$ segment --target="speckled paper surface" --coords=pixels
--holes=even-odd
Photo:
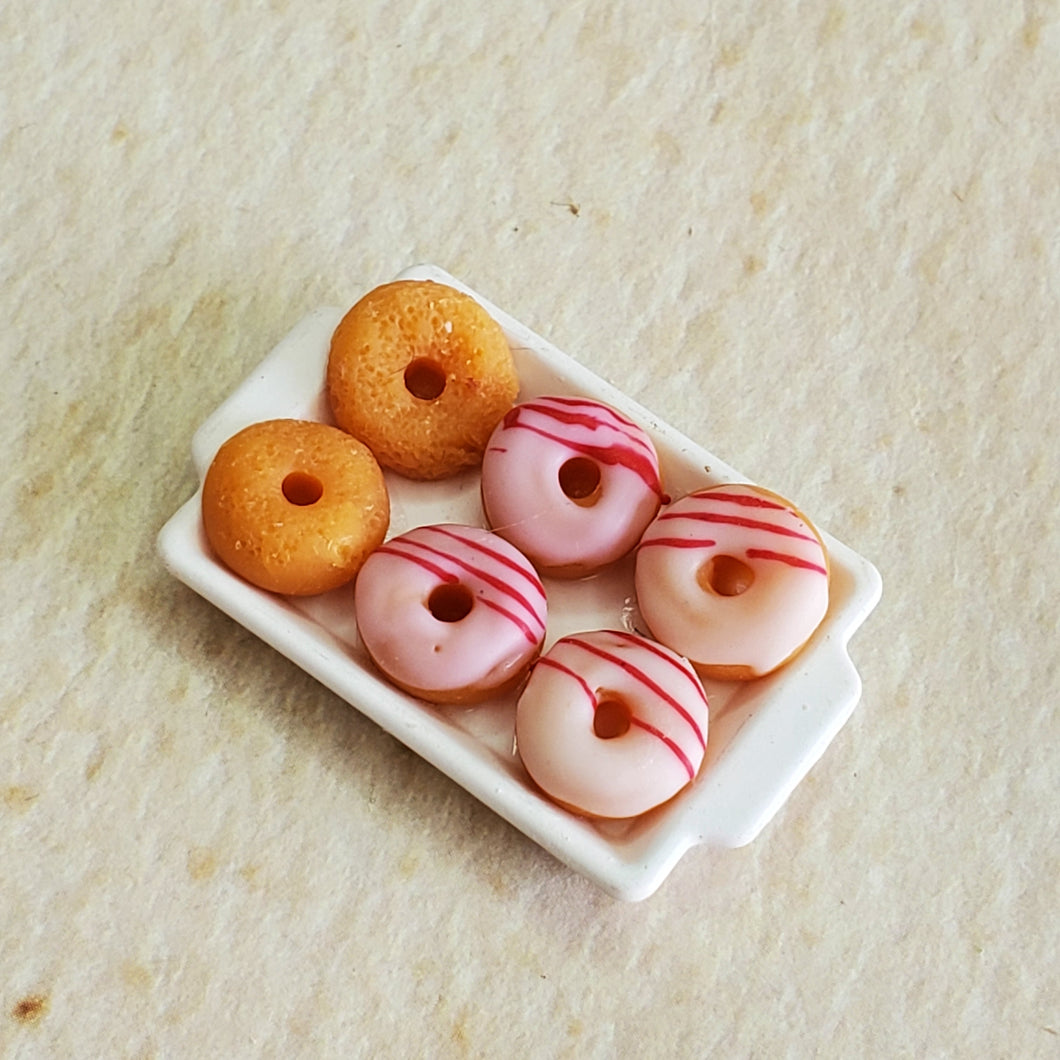
[[[401,1],[389,4],[62,5],[15,0],[0,9],[0,326],[3,592],[0,662],[0,1056],[1046,1057],[1060,1053],[1057,814],[1060,380],[1055,344],[1060,321],[1060,11],[1054,1],[1019,5],[783,3],[767,10],[684,3],[504,8]],[[379,729],[166,574],[153,551],[156,531],[195,488],[187,449],[195,427],[309,308],[343,304],[412,263],[434,260],[754,479],[786,494],[882,570],[885,598],[851,646],[865,689],[852,720],[763,835],[743,850],[691,852],[648,902],[618,904],[569,871]]]

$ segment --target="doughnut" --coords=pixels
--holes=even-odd
[[[419,527],[387,541],[370,556],[359,574],[353,595],[357,625],[363,645],[376,666],[393,683],[416,697],[439,703],[474,703],[515,688],[539,653],[544,639],[547,610],[544,588],[532,565],[512,546],[484,529],[454,524]]]
[[[332,336],[325,387],[336,424],[368,445],[383,466],[417,480],[436,480],[479,465],[487,441],[494,427],[516,398],[518,383],[512,355],[501,327],[472,297],[445,285],[429,281],[394,281],[371,290],[347,312]]]
[[[591,817],[622,818],[637,816],[669,800],[696,777],[704,757],[708,727],[708,700],[698,677],[688,662],[668,648],[635,634],[613,629],[565,635],[537,660],[516,707],[516,747],[532,780],[551,798],[567,808]]]
[[[648,435],[624,416],[600,401],[568,396],[549,396],[523,402],[507,412],[492,434],[483,459],[481,487],[484,511],[492,528],[528,556],[540,572],[557,577],[581,577],[614,562],[631,551],[663,502],[657,453]]]
[[[809,639],[826,614],[829,598],[829,561],[821,537],[810,521],[785,499],[761,487],[744,484],[728,484],[694,491],[661,512],[644,533],[636,555],[635,586],[640,611],[654,637],[688,658],[704,676],[725,680],[744,680],[767,675],[791,659]]]
[[[318,422],[281,419],[251,424],[224,442],[211,462],[203,483],[201,506],[205,535],[214,552],[231,570],[262,589],[289,595],[310,595],[333,589],[353,579],[370,552],[384,540],[389,521],[389,498],[380,467],[366,446],[338,429]]]

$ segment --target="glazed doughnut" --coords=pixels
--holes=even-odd
[[[327,396],[337,425],[366,443],[382,465],[413,479],[436,480],[479,464],[490,433],[517,396],[518,382],[511,352],[501,327],[473,298],[450,287],[429,281],[406,280],[375,287],[349,310],[332,336],[326,379]]]
[[[386,542],[369,557],[358,578],[354,595],[357,625],[363,643],[374,663],[392,682],[413,695],[439,703],[472,703],[516,687],[539,652],[544,638],[547,610],[544,588],[530,563],[512,546],[484,529],[453,524],[419,527]]]
[[[635,634],[614,630],[602,630],[565,636],[536,661],[516,709],[516,748],[529,774],[543,791],[563,806],[592,817],[625,818],[639,815],[672,798],[696,777],[704,757],[708,727],[708,700],[698,677],[688,662],[666,647]]]
[[[659,514],[643,536],[637,553],[635,584],[640,612],[654,636],[692,661],[702,675],[724,680],[750,679],[771,673],[800,650],[826,615],[829,597],[829,563],[822,539],[809,520],[781,496],[757,486],[730,484],[699,490],[679,500]]]
[[[494,531],[516,545],[544,573],[558,577],[580,577],[617,560],[631,551],[663,501],[657,452],[646,432],[606,404],[585,398],[552,396],[523,402],[506,413],[490,439],[482,465],[482,498],[487,519]]]
[[[232,571],[265,590],[292,595],[311,595],[338,587],[354,578],[368,554],[384,540],[389,521],[389,500],[381,469],[366,446],[336,428],[317,422],[284,419],[256,423],[235,434],[220,447],[207,472],[202,489],[201,509],[206,536],[215,553]]]

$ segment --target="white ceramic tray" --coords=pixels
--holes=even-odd
[[[770,677],[743,684],[705,682],[712,706],[706,761],[697,780],[666,806],[629,821],[594,823],[559,808],[536,791],[514,751],[514,696],[471,708],[438,708],[405,695],[380,678],[358,640],[350,587],[303,600],[271,595],[239,579],[213,557],[202,530],[198,492],[164,525],[157,544],[165,565],[177,577],[399,739],[567,865],[618,898],[639,901],[655,891],[689,847],[699,844],[733,848],[750,842],[770,820],[849,717],[860,698],[861,682],[847,652],[848,641],[881,597],[881,578],[869,562],[822,530],[831,557],[831,603],[822,627],[794,662]],[[665,488],[675,498],[703,485],[746,479],[439,268],[419,265],[400,278],[433,279],[468,291],[500,322],[512,348],[521,382],[520,399],[557,392],[595,397],[626,413],[649,432],[659,452]],[[330,337],[345,310],[325,307],[306,316],[196,432],[191,451],[200,482],[221,442],[249,423],[279,416],[331,420],[322,386]],[[545,648],[565,633],[594,628],[644,629],[635,606],[631,559],[604,574],[575,583],[545,579],[550,609]],[[390,536],[422,524],[447,521],[483,525],[477,471],[438,483],[416,483],[388,474],[392,508]]]

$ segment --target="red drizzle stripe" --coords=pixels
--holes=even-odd
[[[540,639],[519,617],[496,601],[484,596],[476,596],[475,599],[481,604],[495,611],[515,624],[530,643],[536,645]]]
[[[631,720],[631,724],[647,732],[661,740],[677,757],[687,772],[689,780],[693,780],[696,772],[691,762],[680,747],[669,737],[648,723],[634,717]]]
[[[655,737],[665,744],[679,760],[688,774],[690,780],[695,778],[695,770],[690,760],[680,747],[670,738],[656,728],[636,717],[631,717],[630,721],[631,725],[635,726]],[[595,712],[597,705],[597,699],[595,694],[583,677],[571,668],[546,655],[541,657],[536,661],[535,666],[547,666],[563,673],[576,681],[589,699]]]
[[[658,537],[642,540],[639,545],[640,548],[655,545],[661,545],[680,548],[691,548],[712,547],[716,545],[716,541],[704,538],[700,539],[672,538]]]
[[[746,555],[750,558],[755,558],[780,561],[789,565],[814,571],[827,576],[827,569],[819,564],[787,554],[761,549],[751,549],[746,550]]]
[[[483,553],[524,578],[543,599],[545,595],[544,588],[535,573],[518,563],[510,557],[481,543],[469,539],[443,525],[435,525],[427,529],[463,543]]]
[[[709,708],[709,702],[705,691],[690,669],[685,666],[672,654],[666,651],[657,643],[627,631],[619,630],[610,630],[612,635],[633,645],[647,650],[673,667],[691,686],[698,698],[702,700],[705,707]]]
[[[569,637],[564,642],[581,648],[586,651],[615,665],[644,685],[675,710],[691,727],[701,747],[705,747],[706,741],[698,724],[685,707],[676,699],[655,682],[641,669],[613,654],[575,637]]]
[[[503,422],[506,429],[523,429],[558,443],[576,452],[596,460],[605,465],[621,465],[634,473],[656,494],[662,497],[662,490],[653,450],[643,439],[635,435],[626,439],[637,445],[637,449],[617,444],[605,445],[594,445],[583,443],[526,422],[523,415],[527,411],[539,413],[561,423],[585,427],[594,430],[605,424],[602,420],[588,413],[569,412],[540,403],[528,403],[514,407],[505,417]],[[627,430],[635,425],[622,423]]]
[[[727,492],[709,490],[699,492],[694,495],[700,499],[731,503],[751,507],[765,508],[783,511],[790,511],[789,507],[759,495]]]
[[[660,522],[684,519],[700,522],[733,525],[749,529],[757,529],[783,536],[795,538],[819,544],[818,540],[813,534],[804,534],[798,531],[775,524],[745,517],[705,511],[681,512],[671,511],[662,513],[658,518]]]
[[[447,584],[456,584],[460,580],[454,573],[419,557],[411,556],[394,547],[392,543],[386,543],[378,548],[376,552],[390,555],[413,562],[438,577]]]
[[[531,408],[544,414],[551,414],[569,423],[580,423],[592,429],[605,424],[604,418],[610,418],[617,429],[630,433],[630,439],[651,456],[655,451],[635,423],[610,406],[603,404],[573,397],[552,396],[550,397],[524,403],[524,407]],[[572,413],[563,418],[553,406],[557,405],[572,409],[587,410],[580,413]]]
[[[459,583],[459,576],[421,556],[411,555],[395,546],[395,543],[405,545],[415,545],[419,543],[396,539],[380,547],[376,552],[388,554],[415,564],[433,574],[447,584]],[[476,601],[500,613],[518,627],[530,643],[536,644],[539,638],[525,621],[496,602],[480,596],[475,596]],[[420,545],[421,548],[427,548],[432,552],[438,552],[426,546]],[[442,556],[457,562],[455,557]],[[540,619],[536,622],[540,626]],[[533,613],[536,620],[537,615]]]
[[[594,711],[596,706],[596,695],[584,678],[573,669],[549,656],[540,656],[534,663],[534,667],[545,666],[555,669],[569,676],[579,684],[592,704]]]
[[[526,597],[500,578],[485,571],[471,563],[456,556],[419,541],[405,538],[401,541],[402,545],[421,549],[443,560],[447,560],[476,577],[501,593],[509,597],[526,610],[538,625],[543,625],[536,609]]]
[[[569,422],[577,422],[579,418],[585,421],[586,425],[595,430],[597,426],[608,427],[621,432],[652,461],[657,459],[654,447],[643,430],[636,424],[613,408],[602,403],[595,403],[573,398],[554,397],[538,402],[529,402],[539,412],[551,413],[555,417],[560,418],[558,409],[548,409],[549,404],[562,406],[573,409],[579,408],[587,410],[581,413],[568,413]]]

